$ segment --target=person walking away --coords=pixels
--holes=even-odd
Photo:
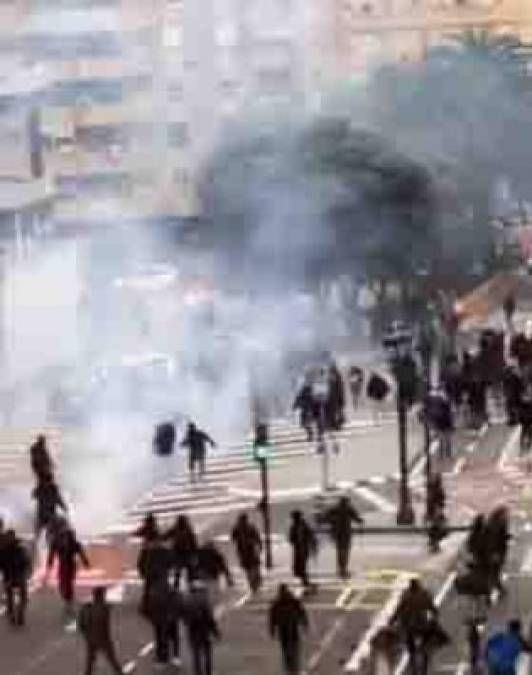
[[[513,619],[508,622],[506,631],[499,631],[491,635],[486,643],[485,652],[485,659],[486,665],[489,675],[516,675],[518,660],[523,651],[529,652],[532,651],[532,647],[528,641],[523,637],[521,623],[519,619]]]
[[[223,576],[227,587],[232,587],[234,584],[229,567],[225,558],[213,541],[208,541],[198,548],[196,558],[196,565],[194,577],[204,582],[209,593],[210,598],[213,603],[217,600],[220,587],[220,580]]]
[[[377,373],[371,372],[369,378],[366,391],[367,398],[370,400],[372,407],[374,424],[378,424],[382,414],[382,407],[384,401],[388,395],[390,388],[385,379]]]
[[[152,625],[154,633],[155,655],[155,666],[163,668],[171,661],[172,665],[181,666],[180,647],[179,622],[183,615],[184,609],[183,599],[179,592],[172,589],[167,578],[161,577],[150,588],[147,599],[146,608],[146,615]]]
[[[250,589],[253,594],[257,593],[262,583],[261,574],[261,563],[262,541],[258,530],[254,524],[249,521],[247,514],[243,513],[239,515],[231,534],[231,538],[235,546],[239,563],[246,576]]]
[[[348,375],[348,383],[353,409],[356,412],[358,408],[363,389],[364,379],[364,375],[363,370],[359,367],[354,365],[349,368]]]
[[[347,497],[344,496],[339,499],[338,503],[327,511],[325,515],[325,519],[330,528],[330,534],[336,548],[337,564],[337,573],[340,578],[346,579],[350,576],[348,571],[352,537],[352,524],[363,525],[364,521]]]
[[[412,579],[401,599],[392,621],[397,622],[408,653],[412,675],[427,675],[429,658],[427,638],[431,621],[437,616],[437,611],[432,598],[430,594],[417,579]]]
[[[212,675],[213,669],[213,663],[212,642],[213,638],[220,639],[220,633],[204,584],[197,580],[192,583],[191,593],[185,601],[185,607],[184,616],[193,663],[194,675]]]
[[[297,394],[293,404],[293,410],[299,411],[300,427],[306,431],[307,439],[310,443],[314,438],[314,426],[318,423],[319,413],[318,405],[313,395],[312,384],[308,376]]]
[[[185,437],[181,444],[182,447],[188,447],[189,451],[189,469],[191,482],[196,482],[196,477],[203,478],[205,474],[205,464],[207,449],[207,444],[213,448],[217,447],[215,443],[206,432],[199,429],[193,422],[189,423]]]
[[[32,496],[36,503],[35,535],[34,546],[34,552],[42,532],[44,531],[49,539],[54,522],[57,518],[59,508],[66,515],[68,511],[67,506],[52,476],[48,474],[44,474],[39,480],[37,485],[33,491]]]
[[[59,592],[65,604],[65,614],[71,614],[74,600],[75,584],[75,580],[77,572],[77,559],[79,559],[86,569],[90,568],[90,563],[88,557],[84,548],[77,539],[74,530],[70,527],[66,527],[55,535],[51,542],[47,564],[47,571],[50,572],[56,560],[58,561],[58,582]]]
[[[502,581],[502,571],[506,562],[509,542],[512,537],[509,531],[509,521],[507,508],[502,506],[495,509],[490,515],[487,520],[485,529],[486,543],[493,587],[497,589],[503,595],[505,591]]]
[[[192,580],[195,563],[194,559],[197,553],[198,545],[197,538],[194,529],[190,520],[187,515],[179,515],[176,519],[172,527],[163,535],[163,539],[170,542],[173,560],[174,584],[174,589],[179,589],[182,574],[185,570],[187,574],[187,582],[190,584]]]
[[[454,429],[454,424],[451,404],[445,392],[442,388],[436,388],[431,392],[427,398],[426,407],[426,415],[430,426],[438,439],[439,447],[439,452],[441,459],[450,459],[452,455],[452,433]]]
[[[160,539],[146,541],[139,554],[137,561],[137,568],[140,576],[143,581],[143,586],[139,608],[139,612],[143,615],[146,615],[148,598],[151,588],[157,583],[162,580],[168,580],[170,572],[173,566],[173,558],[171,552]]]
[[[78,621],[78,628],[85,641],[86,647],[86,660],[85,675],[92,675],[98,654],[103,654],[116,675],[122,675],[123,671],[119,663],[114,646],[111,633],[111,607],[106,600],[106,588],[97,586],[93,591],[93,597],[92,602],[84,604],[80,611]]]
[[[34,443],[30,447],[30,462],[33,473],[37,481],[39,481],[45,476],[53,476],[54,470],[53,462],[47,446],[45,435],[39,435]]]
[[[153,541],[161,537],[161,532],[156,516],[152,513],[147,513],[141,525],[131,533],[131,536],[142,539],[143,543],[147,541]]]
[[[269,614],[269,630],[272,638],[278,638],[280,644],[284,671],[288,675],[299,675],[301,659],[301,632],[307,630],[308,626],[307,614],[302,603],[290,591],[286,584],[280,584],[277,596],[270,605]]]
[[[513,426],[519,423],[520,410],[522,397],[525,389],[525,386],[522,378],[515,363],[510,363],[505,366],[503,377],[503,389],[507,422],[507,426]]]
[[[2,574],[6,599],[7,619],[12,626],[22,627],[25,623],[25,617],[28,599],[28,581],[31,571],[31,564],[29,555],[13,529],[8,529],[4,536],[3,547],[0,562],[0,570]]]
[[[345,422],[345,400],[344,385],[341,374],[334,360],[330,365],[328,371],[328,377],[329,383],[327,399],[325,405],[325,411],[326,429],[329,431],[337,431],[341,430]]]
[[[308,563],[311,556],[317,555],[317,542],[315,534],[299,510],[294,510],[291,514],[291,525],[289,531],[288,538],[292,548],[292,567],[294,576],[300,580],[306,592],[312,591],[314,587],[310,581],[308,571]]]

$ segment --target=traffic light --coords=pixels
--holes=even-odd
[[[253,445],[253,456],[255,460],[264,461],[269,458],[270,450],[270,445],[268,437],[268,428],[266,424],[260,423],[255,426],[255,435]]]

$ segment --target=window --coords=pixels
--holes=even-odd
[[[168,83],[167,94],[169,101],[174,102],[179,102],[183,101],[184,95],[184,88],[182,80],[173,80]]]
[[[181,148],[185,146],[189,143],[189,130],[186,122],[175,122],[168,125],[167,136],[169,146],[175,148]]]

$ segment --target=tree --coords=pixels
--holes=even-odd
[[[239,136],[223,146],[213,158],[205,174],[202,191],[210,240],[224,259],[230,260],[234,271],[235,258],[239,260],[238,271],[248,284],[274,284],[275,280],[315,286],[344,274],[400,284],[406,296],[409,281],[420,266],[431,268],[438,255],[433,234],[434,208],[430,175],[424,168],[377,134],[357,129],[346,117],[312,119],[307,124],[278,128]],[[244,259],[248,273],[242,268]]]

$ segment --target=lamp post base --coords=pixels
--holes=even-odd
[[[415,524],[415,514],[412,506],[409,502],[405,502],[400,504],[397,512],[396,521],[397,525],[411,525]]]

